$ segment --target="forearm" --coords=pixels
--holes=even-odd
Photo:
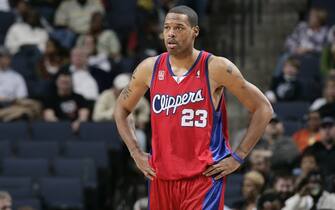
[[[89,109],[85,108],[81,108],[79,111],[78,118],[77,120],[80,122],[84,122],[88,121],[89,116],[90,112]]]
[[[258,107],[252,115],[252,116],[247,132],[244,137],[240,144],[236,150],[236,152],[239,156],[240,157],[244,159],[250,152],[252,149],[257,143],[259,139],[262,135],[271,118],[273,112],[270,104],[265,104],[260,107]]]
[[[131,113],[124,108],[119,105],[118,105],[115,110],[115,114],[114,116],[117,126],[120,135],[122,139],[126,145],[132,157],[134,153],[142,152],[141,151],[140,147],[138,144],[136,140],[135,127],[133,117],[128,115]]]

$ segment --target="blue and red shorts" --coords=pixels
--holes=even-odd
[[[178,180],[162,180],[157,178],[152,181],[149,181],[149,210],[223,210],[224,206],[224,198],[225,182],[225,178],[216,181],[211,177],[201,176],[196,177]]]

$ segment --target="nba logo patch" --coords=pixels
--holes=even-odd
[[[200,70],[198,70],[196,74],[196,78],[200,78]]]
[[[158,79],[160,80],[164,80],[165,76],[165,71],[164,70],[160,70],[158,73]]]

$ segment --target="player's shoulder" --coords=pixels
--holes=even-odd
[[[137,82],[138,81],[144,81],[148,87],[151,82],[152,75],[154,68],[155,64],[159,56],[152,56],[154,57],[149,57],[140,62],[137,66],[133,73],[132,78],[138,78]]]
[[[159,56],[151,56],[153,57],[149,57],[143,60],[138,66],[138,67],[148,69],[150,67],[152,67],[153,68]]]
[[[226,58],[221,56],[211,55],[208,61],[208,68],[209,76],[216,78],[223,76],[227,73],[227,69],[231,68],[235,68],[235,66],[230,60]]]
[[[209,70],[216,69],[223,69],[228,68],[226,67],[232,64],[232,62],[230,60],[224,57],[211,54],[211,56],[209,58],[208,62],[208,66]]]

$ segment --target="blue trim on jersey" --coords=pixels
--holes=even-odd
[[[161,58],[162,55],[163,54],[159,55],[155,62],[153,71],[150,85],[150,89],[152,87],[153,81],[154,81],[156,72],[157,66]]]
[[[202,210],[219,210],[220,200],[221,202],[221,196],[223,196],[222,191],[223,189],[224,179],[222,178],[218,180],[214,180],[212,177],[212,186],[207,193],[205,197],[205,199],[203,203]]]
[[[208,68],[208,64],[209,58],[212,54],[209,54],[206,59],[205,72],[206,72],[207,84],[208,89],[213,111],[213,121],[211,134],[210,147],[213,157],[213,161],[216,163],[228,156],[230,153],[229,148],[227,148],[226,144],[226,140],[223,134],[223,132],[222,127],[223,129],[222,114],[221,107],[223,99],[223,94],[221,97],[217,109],[215,108],[211,93],[209,78]]]
[[[223,129],[222,131],[223,126],[222,117],[222,113],[221,111],[219,112],[214,112],[213,117],[213,126],[211,136],[210,145],[210,149],[212,153],[214,163],[216,163],[220,161],[226,157],[230,154],[229,148],[227,148],[226,144],[226,140],[223,134]]]
[[[202,55],[203,50],[202,52],[201,50],[196,60],[187,72],[182,76],[187,76],[194,68],[199,61]],[[171,66],[170,61],[169,57],[170,59],[170,55],[168,53],[166,64],[167,62],[167,67],[169,72],[171,76],[176,76],[173,72]]]

